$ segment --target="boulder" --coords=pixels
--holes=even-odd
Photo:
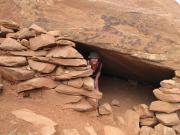
[[[61,39],[56,39],[56,44],[59,46],[70,46],[75,47],[75,43],[69,40]]]
[[[29,65],[32,69],[41,73],[51,73],[53,70],[54,72],[54,70],[56,67],[56,65],[47,63],[39,62],[31,60],[28,60]]]
[[[62,133],[61,135],[80,135],[77,129],[64,129],[63,128]]]
[[[41,77],[37,77],[39,78],[35,78],[22,82],[18,83],[16,86],[17,91],[18,93],[30,90],[41,88],[47,88],[51,89],[56,87],[57,86],[57,82],[56,82],[49,78]]]
[[[27,57],[40,56],[44,56],[48,53],[47,52],[43,50],[35,51],[28,50],[26,51],[12,51],[8,52],[9,54],[17,56],[23,56]]]
[[[158,122],[156,118],[154,117],[150,118],[146,118],[140,119],[140,125],[143,126],[153,126],[157,124]]]
[[[67,59],[55,58],[41,57],[33,57],[32,59],[39,61],[44,62],[55,64],[65,66],[86,66],[87,65],[87,61],[84,59]]]
[[[22,45],[30,49],[30,44],[29,40],[25,39],[22,39],[20,42]]]
[[[48,31],[47,34],[49,34],[55,37],[61,36],[60,35],[60,31],[59,30],[55,30],[53,31]]]
[[[34,38],[32,38],[28,41],[30,41],[30,47],[32,50],[36,50],[41,49],[45,47],[49,47],[50,46],[55,45],[55,38],[52,36],[47,34],[43,34]]]
[[[161,101],[155,101],[151,103],[150,108],[151,111],[159,112],[170,113],[174,112],[178,110],[180,110],[180,103],[172,103]]]
[[[112,109],[109,103],[104,103],[104,104],[99,106],[99,114],[103,115],[107,115],[112,114]]]
[[[67,82],[67,85],[77,88],[81,88],[83,86],[83,82],[82,78],[78,78],[76,79],[72,79]]]
[[[83,112],[92,111],[94,109],[92,105],[87,101],[84,99],[83,98],[80,102],[69,104],[64,105],[63,108],[64,109],[72,109],[79,112]]]
[[[30,123],[34,126],[35,126],[37,130],[39,130],[42,135],[54,135],[56,131],[55,128],[55,127],[57,124],[57,123],[50,119],[44,116],[37,114],[30,110],[26,109],[19,109],[21,110],[16,110],[11,113],[16,116],[16,118],[26,121]]]
[[[157,124],[159,125],[155,126],[154,130],[154,134],[152,135],[176,135],[176,134],[173,128],[168,127],[161,124]]]
[[[119,100],[115,99],[114,99],[111,101],[111,105],[114,106],[118,106],[119,108],[120,104]]]
[[[67,80],[75,78],[86,77],[90,76],[91,74],[92,76],[92,70],[90,69],[91,70],[77,71],[69,71],[65,70],[65,72],[60,75],[56,75],[55,78],[57,80]]]
[[[26,58],[24,57],[20,57],[6,56],[0,56],[0,65],[3,66],[7,66],[11,67],[18,66],[23,66],[27,64]]]
[[[44,34],[48,33],[47,32],[46,30],[35,24],[32,24],[29,28],[29,30],[34,30],[35,31],[37,35]]]
[[[125,135],[125,134],[120,128],[108,125],[107,125],[105,126],[104,127],[104,135]]]
[[[15,30],[19,30],[20,27],[16,22],[8,20],[0,20],[0,26],[2,26],[9,29]]]
[[[80,95],[90,97],[96,99],[101,99],[102,97],[102,93],[101,93],[97,91],[89,91],[82,89],[80,89],[72,87],[65,85],[61,84],[59,85],[55,88],[56,92],[57,92],[69,95],[75,95],[79,96]]]
[[[164,101],[169,102],[175,103],[180,102],[180,95],[176,94],[169,94],[165,93],[162,91],[158,89],[154,89],[156,90],[153,90],[153,92],[157,99]]]
[[[150,118],[154,116],[154,113],[148,109],[150,108],[145,104],[141,104],[135,107],[134,108],[135,111],[139,114],[140,118]]]
[[[140,135],[153,135],[154,131],[154,129],[150,127],[146,126],[142,126],[140,130]]]
[[[35,72],[33,72],[33,71],[21,68],[12,68],[4,67],[0,67],[0,73],[5,80],[12,81],[18,81],[27,80],[33,78],[35,74]]]
[[[160,122],[164,125],[171,126],[179,124],[177,123],[180,122],[179,118],[177,114],[178,113],[172,113],[168,114],[164,113],[156,113],[156,117],[159,122]]]
[[[46,57],[62,58],[71,58],[74,59],[72,58],[82,59],[83,57],[77,50],[70,46],[59,46],[57,47],[56,47],[49,51],[49,52]]]
[[[180,70],[176,70],[175,72],[175,76],[178,78],[180,78]]]
[[[179,94],[180,96],[180,89],[178,88],[166,89],[168,88],[158,88],[165,93],[170,94]]]
[[[27,39],[35,37],[36,35],[35,31],[31,30],[30,30],[27,28],[22,28],[18,33],[18,38],[21,39]]]
[[[170,89],[175,87],[175,81],[170,79],[171,80],[164,80],[160,82],[161,87]]]
[[[132,131],[133,134],[134,132],[134,135],[138,135],[140,131],[139,123],[140,121],[140,117],[138,113],[132,110],[127,110],[125,113],[124,120],[125,118],[126,125],[128,129]]]
[[[88,135],[98,135],[95,130],[93,126],[86,126],[85,129],[87,131]]]
[[[95,88],[94,83],[94,79],[90,77],[87,77],[83,78],[83,88],[87,89],[88,90],[94,90]]]
[[[5,50],[11,51],[15,51],[26,50],[27,48],[23,46],[18,42],[14,39],[10,38],[6,38],[2,43],[1,42],[0,49]]]

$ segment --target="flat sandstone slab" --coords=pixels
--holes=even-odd
[[[26,58],[24,57],[17,57],[13,56],[15,57],[11,56],[0,56],[0,65],[3,66],[13,67],[16,66],[23,66],[27,64]]]

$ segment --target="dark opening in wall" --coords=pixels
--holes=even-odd
[[[145,62],[145,61],[138,58],[134,57],[124,54],[119,53],[114,51],[104,49],[90,45],[79,43],[77,43],[76,48],[87,60],[89,53],[89,52],[94,51],[98,52],[100,55],[103,66],[102,74],[105,75],[113,76],[125,79],[129,79],[139,81],[137,82],[142,82],[152,84],[159,84],[160,81],[165,79],[169,79],[175,76],[174,70],[161,66],[156,65],[149,62]]]

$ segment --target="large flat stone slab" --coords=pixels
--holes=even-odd
[[[1,43],[0,48],[0,49],[4,50],[13,51],[17,51],[20,50],[18,51],[22,50],[26,50],[27,48],[23,46],[18,42],[14,39],[10,38],[7,38]]]
[[[51,79],[43,77],[39,77],[37,78],[33,78],[33,79],[22,82],[21,82],[18,84],[17,84],[16,88],[18,93],[25,91],[36,89],[41,88],[47,88],[51,89],[56,87],[57,86],[57,82],[56,82]]]
[[[0,65],[3,66],[13,67],[18,66],[23,66],[27,64],[26,58],[25,57],[21,57],[9,56],[0,56]]]
[[[101,93],[97,91],[89,91],[82,89],[80,89],[72,87],[65,85],[62,84],[58,85],[55,89],[57,92],[70,95],[75,95],[79,96],[80,95],[90,97],[96,99],[101,99],[102,97],[102,93]]]
[[[54,70],[56,67],[56,65],[48,63],[39,62],[32,60],[28,60],[29,65],[32,69],[41,73],[51,73],[53,70],[54,72]]]
[[[84,59],[67,59],[57,58],[43,57],[34,57],[31,59],[38,61],[50,63],[64,66],[86,66],[87,65],[87,61]]]
[[[33,71],[21,68],[12,68],[4,67],[0,67],[0,73],[5,80],[14,81],[18,81],[27,80],[33,78],[35,74],[35,72]]]
[[[180,110],[180,103],[172,103],[161,101],[156,101],[152,102],[150,106],[150,110],[157,112],[171,113],[176,111],[179,110]]]
[[[46,56],[47,52],[47,51],[42,50],[36,51],[29,50],[25,51],[9,51],[9,52],[11,55],[20,56],[32,57],[35,56]]]
[[[54,48],[50,51],[49,52],[47,55],[47,57],[63,58],[77,58],[82,59],[83,57],[77,50],[70,46],[61,46]]]

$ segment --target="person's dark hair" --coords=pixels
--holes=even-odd
[[[99,58],[99,54],[96,52],[90,52],[89,56],[88,57],[89,59],[94,58]]]

